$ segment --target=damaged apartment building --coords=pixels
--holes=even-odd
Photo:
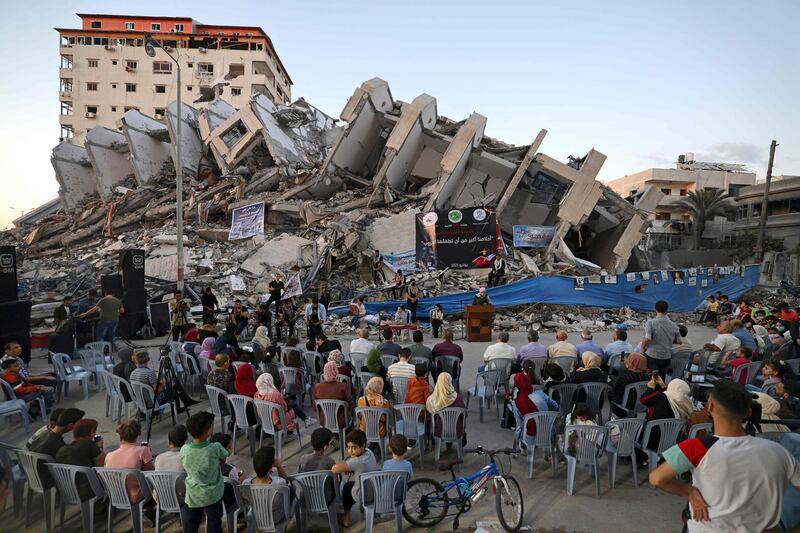
[[[259,92],[238,109],[223,96],[181,107],[180,117],[175,101],[167,105],[164,116],[157,118],[131,109],[120,118],[115,129],[99,125],[88,131],[83,146],[63,142],[54,148],[52,158],[65,214],[47,215],[32,226],[16,230],[28,258],[74,253],[107,246],[109,241],[137,233],[125,243],[146,247],[152,239],[141,237],[142,233],[169,233],[174,221],[175,146],[180,142],[186,194],[184,201],[190,264],[198,276],[214,277],[208,266],[213,259],[227,267],[216,276],[241,275],[250,291],[274,268],[303,270],[304,288],[339,271],[345,279],[368,264],[372,250],[397,254],[414,249],[414,214],[423,211],[482,206],[495,209],[504,240],[509,241],[514,224],[554,226],[555,236],[548,247],[540,250],[510,250],[510,262],[523,277],[543,273],[616,273],[647,267],[636,248],[663,193],[650,187],[632,205],[596,179],[607,156],[591,148],[583,157],[561,162],[539,151],[547,132],[541,129],[529,146],[514,146],[483,135],[488,119],[477,112],[458,122],[438,115],[436,98],[423,93],[407,103],[395,99],[386,81],[375,77],[354,90],[337,121],[301,98],[291,104],[278,102]],[[233,208],[265,201],[265,235],[242,241],[227,242],[227,229]],[[213,257],[199,250],[210,243],[229,247]],[[181,138],[177,137],[177,122],[181,123]]]

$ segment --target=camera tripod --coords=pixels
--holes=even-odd
[[[185,392],[176,372],[169,355],[162,352],[159,363],[156,384],[161,383],[162,377],[165,379],[167,392],[171,390],[172,394],[172,398],[169,402],[174,403],[173,422],[176,423],[176,415],[179,408],[179,402],[183,402],[184,408],[187,416],[191,416],[190,409],[190,400],[192,404],[196,403]],[[149,444],[156,405],[156,398],[154,397],[150,410],[146,438],[145,442]]]

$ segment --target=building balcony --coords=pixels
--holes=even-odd
[[[800,213],[786,213],[767,216],[766,227],[775,227],[796,226],[800,229]],[[760,217],[756,216],[757,217],[745,218],[735,221],[735,230],[742,230],[758,228],[760,224]]]
[[[674,195],[672,194],[670,195],[666,195],[661,199],[659,203],[659,207],[663,206],[666,207],[674,207],[678,205],[681,200],[687,199],[687,196]]]
[[[73,96],[73,92],[71,91],[59,91],[59,99],[62,100],[71,100]]]
[[[59,68],[59,74],[60,78],[72,78],[73,74],[73,68],[71,67],[67,68],[61,67],[63,68]]]

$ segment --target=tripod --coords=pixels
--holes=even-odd
[[[174,402],[174,408],[176,413],[179,408],[179,401],[183,401],[184,406],[187,416],[191,416],[189,409],[190,404],[187,400],[188,396],[184,391],[170,358],[168,354],[160,356],[159,369],[157,375],[157,384],[161,383],[162,377],[165,378],[168,392],[171,385],[172,397],[171,402]],[[145,443],[149,443],[151,435],[153,421],[155,413],[156,401],[155,397],[151,406]],[[177,422],[174,418],[172,422]]]

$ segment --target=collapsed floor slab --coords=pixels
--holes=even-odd
[[[101,126],[96,126],[87,133],[84,145],[95,171],[95,175],[97,182],[97,190],[103,200],[107,201],[113,196],[116,186],[124,182],[128,177],[133,176],[134,172],[129,156],[130,151],[125,136],[120,132]]]
[[[51,160],[59,186],[59,196],[66,212],[70,212],[76,209],[82,202],[86,196],[97,192],[97,182],[94,169],[87,151],[84,147],[75,145],[65,141],[55,147],[52,152]]]
[[[129,110],[120,120],[119,125],[130,149],[131,161],[137,183],[141,186],[148,184],[163,174],[164,165],[170,160],[170,141],[168,128],[165,124],[136,110]]]

